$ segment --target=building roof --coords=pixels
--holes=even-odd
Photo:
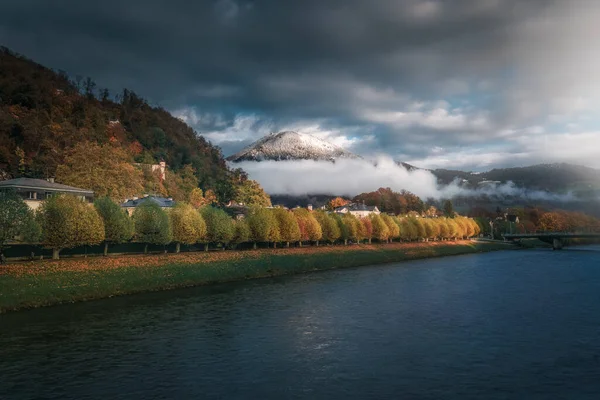
[[[337,211],[341,211],[345,209],[348,209],[348,211],[367,211],[372,212],[378,210],[376,206],[368,206],[364,204],[360,203],[351,203],[353,204],[348,204],[344,206],[338,207],[334,210],[337,212]]]
[[[49,181],[41,179],[25,178],[17,178],[0,182],[0,188],[14,188],[35,189],[49,191],[51,191],[81,193],[93,195],[93,190],[78,188]]]
[[[137,207],[142,204],[149,201],[153,202],[161,207],[173,207],[176,203],[173,199],[156,196],[151,195],[151,196],[144,197],[136,199],[127,200],[127,201],[121,204],[121,207],[129,208],[132,207]]]

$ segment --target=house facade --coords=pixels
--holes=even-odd
[[[121,204],[121,207],[131,216],[137,207],[147,202],[152,202],[160,206],[164,210],[170,209],[175,206],[176,202],[171,198],[167,198],[159,196],[151,195],[147,195],[140,198],[136,197],[128,200]]]
[[[376,215],[380,214],[380,210],[375,206],[368,206],[364,204],[352,203],[344,206],[338,207],[334,209],[334,212],[340,214],[345,214],[349,213],[357,217],[364,217],[368,216],[372,214],[376,214]]]
[[[74,187],[57,183],[52,179],[45,180],[29,178],[17,178],[0,182],[0,190],[12,190],[18,194],[32,210],[37,210],[44,200],[59,194],[66,194],[73,195],[88,203],[94,202],[94,194],[91,190]]]

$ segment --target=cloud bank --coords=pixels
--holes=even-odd
[[[323,161],[304,160],[296,161],[281,161],[241,162],[234,165],[247,171],[251,179],[257,180],[270,195],[293,195],[297,196],[321,194],[353,197],[361,193],[374,191],[381,187],[388,187],[395,191],[406,190],[414,193],[423,199],[430,198],[440,199],[458,196],[475,197],[485,195],[498,198],[517,197],[531,200],[572,201],[576,199],[570,194],[562,195],[516,187],[512,182],[474,189],[463,187],[458,180],[448,185],[439,185],[435,176],[430,171],[419,169],[410,171],[398,165],[388,156],[379,156],[375,161],[360,160],[338,160],[334,163]]]

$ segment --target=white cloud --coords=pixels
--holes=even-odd
[[[335,163],[323,161],[304,160],[298,161],[277,161],[243,162],[234,165],[248,172],[250,177],[258,181],[268,194],[304,195],[309,194],[322,194],[352,196],[365,192],[374,191],[381,187],[389,187],[394,191],[408,190],[423,198],[449,198],[457,195],[468,196],[490,195],[503,196],[521,196],[536,200],[549,199],[567,201],[572,200],[571,195],[556,195],[538,191],[530,191],[518,188],[514,184],[509,183],[492,188],[486,188],[471,190],[460,187],[456,182],[446,186],[438,186],[436,176],[425,170],[408,171],[386,156],[380,156],[375,161],[338,159]]]
[[[398,129],[403,129],[417,126],[437,130],[453,131],[464,130],[485,130],[490,128],[489,122],[484,114],[468,115],[460,109],[449,109],[438,107],[423,111],[398,111],[366,110],[361,113],[361,117],[368,122],[388,125]],[[419,110],[424,108],[423,103],[416,103],[410,108]]]

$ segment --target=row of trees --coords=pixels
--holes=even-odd
[[[571,232],[600,232],[600,219],[594,217],[580,212],[576,212],[560,210],[547,211],[536,207],[516,208],[505,210],[497,209],[495,213],[478,207],[470,210],[475,220],[480,226],[482,233],[487,235],[490,234],[497,238],[506,233],[534,233],[540,231]],[[518,217],[519,221],[515,223],[505,220],[504,214],[514,215]]]
[[[178,203],[173,209],[166,211],[150,201],[138,207],[131,217],[117,204],[107,197],[97,199],[93,207],[72,196],[63,195],[50,198],[45,201],[34,217],[26,207],[9,218],[2,217],[1,223],[6,220],[20,221],[15,228],[7,229],[2,225],[2,245],[19,235],[24,242],[40,242],[53,250],[53,258],[58,258],[61,249],[104,243],[104,255],[108,253],[108,245],[127,242],[132,240],[146,244],[145,253],[149,244],[164,245],[175,242],[178,253],[182,244],[190,245],[203,243],[207,251],[209,242],[221,244],[223,249],[243,243],[252,243],[255,249],[258,243],[270,243],[275,248],[279,243],[289,247],[291,243],[306,244],[362,242],[402,240],[406,241],[435,239],[440,240],[471,237],[480,233],[476,222],[466,217],[446,218],[433,218],[398,217],[384,214],[358,218],[350,214],[341,215],[299,208],[293,210],[258,207],[251,208],[246,218],[234,220],[222,209],[208,205],[197,209],[188,203]],[[13,194],[11,200],[16,204],[24,202]]]

